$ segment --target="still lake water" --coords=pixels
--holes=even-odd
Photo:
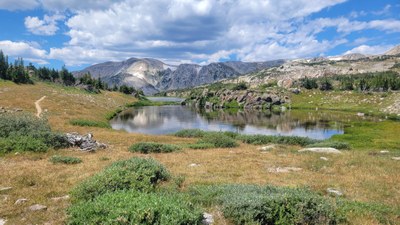
[[[124,130],[131,133],[160,134],[167,134],[176,132],[182,129],[200,129],[208,131],[231,131],[246,134],[280,135],[291,136],[299,136],[308,137],[316,139],[326,139],[336,134],[343,134],[346,122],[363,119],[353,114],[336,112],[322,111],[314,111],[292,110],[277,114],[259,111],[234,111],[220,110],[212,111],[198,110],[192,107],[177,105],[169,105],[167,106],[148,106],[135,108],[131,108],[122,112],[110,121],[112,128],[118,130]],[[165,102],[165,98],[156,100]],[[176,100],[181,102],[181,99]]]

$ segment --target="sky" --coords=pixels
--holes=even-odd
[[[279,59],[290,59],[339,55],[351,53],[380,54],[395,46],[400,44],[400,0],[17,0],[0,0],[0,49],[12,60],[17,57],[23,57],[26,63],[31,61],[35,65],[59,69],[64,65],[71,70],[78,70],[90,65],[107,61],[121,61],[132,57],[143,58],[155,58],[170,64],[191,63],[205,64],[224,61],[265,61]]]

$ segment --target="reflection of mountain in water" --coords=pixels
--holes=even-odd
[[[335,112],[305,111],[298,111],[294,110],[279,114],[259,111],[224,111],[220,110],[216,111],[198,111],[187,107],[176,105],[171,106],[152,106],[129,109],[121,113],[109,122],[114,129],[123,130],[134,133],[161,134],[172,133],[182,129],[199,129],[217,131],[232,131],[249,134],[284,135],[306,136],[319,139],[328,138],[333,135],[343,133],[343,124],[351,120],[360,119],[352,115]]]

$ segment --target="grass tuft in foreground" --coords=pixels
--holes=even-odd
[[[86,180],[72,190],[72,196],[75,201],[85,200],[84,201],[93,199],[100,195],[104,194],[108,192],[113,192],[119,190],[125,190],[134,189],[139,191],[148,192],[153,190],[159,183],[170,179],[170,175],[165,167],[153,159],[136,158],[132,158],[128,160],[116,162],[107,167],[102,171]]]
[[[180,147],[175,145],[158,143],[152,142],[139,142],[141,143],[136,143],[129,147],[129,151],[132,152],[138,152],[146,154],[153,153],[168,153],[180,150],[181,149]]]
[[[173,134],[178,137],[191,138],[199,138],[204,136],[206,132],[199,129],[183,129],[185,130],[181,130]]]
[[[105,128],[111,128],[110,124],[109,124],[106,122],[100,121],[96,121],[84,119],[72,119],[74,120],[70,120],[70,124],[76,126],[96,127]]]
[[[327,140],[329,141],[318,142],[313,144],[307,145],[307,147],[329,147],[339,149],[345,149],[347,150],[351,148],[349,144],[346,142],[335,141],[331,141]]]
[[[64,164],[77,164],[82,162],[82,160],[81,159],[76,157],[64,156],[54,155],[48,160],[51,162],[55,164],[61,163]]]

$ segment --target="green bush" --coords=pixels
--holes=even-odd
[[[180,150],[180,147],[175,145],[158,143],[150,142],[141,142],[139,143],[133,144],[133,145],[129,147],[129,151],[132,152],[138,152],[146,154],[151,153],[168,153]]]
[[[20,136],[15,135],[5,138],[0,138],[0,153],[8,153],[13,151],[20,152],[28,151],[35,152],[46,152],[49,148],[42,140],[34,138],[30,136]]]
[[[70,121],[70,124],[76,126],[81,126],[94,127],[107,128],[111,128],[110,124],[109,124],[106,122],[99,121],[95,121],[83,119],[74,119]]]
[[[200,143],[196,143],[187,145],[189,147],[187,148],[196,149],[206,149],[215,148],[215,145],[214,145],[210,143],[206,143],[198,142]]]
[[[309,147],[329,147],[339,149],[350,149],[350,145],[346,142],[332,141],[322,141],[324,142],[319,142],[309,145],[306,146]]]
[[[269,186],[241,185],[225,185],[221,186],[199,186],[191,189],[188,194],[192,198],[194,202],[202,203],[204,205],[220,205],[225,217],[229,219],[235,224],[334,224],[338,223],[339,217],[336,212],[336,208],[330,200],[316,194],[306,189],[295,188],[286,188]]]
[[[71,194],[74,200],[89,200],[94,198],[107,192],[111,192],[119,190],[123,190],[134,189],[145,192],[152,191],[160,182],[168,180],[170,178],[170,174],[163,165],[152,159],[136,158],[130,158],[132,159],[116,162],[107,167],[101,172],[89,178],[73,189]]]
[[[208,132],[199,140],[198,144],[201,143],[206,143],[211,144],[218,148],[228,148],[237,147],[238,145],[238,143],[232,138],[228,136],[221,132]]]
[[[273,143],[277,144],[281,144],[296,145],[305,146],[313,144],[317,142],[316,140],[308,138],[309,137],[289,136],[280,136],[260,135],[240,135],[236,138],[244,143],[258,145]]]
[[[63,156],[55,155],[48,160],[51,162],[55,164],[59,163],[66,164],[77,164],[82,162],[83,161],[79,158],[67,156]]]
[[[175,133],[174,135],[178,137],[191,138],[199,138],[204,136],[206,132],[203,131],[199,129],[183,129],[185,130],[181,130]]]
[[[46,119],[38,118],[32,115],[23,113],[18,113],[16,114],[0,114],[0,152],[6,153],[14,151],[22,151],[45,152],[51,147],[55,149],[68,147],[69,145],[67,138],[62,134],[52,132],[50,127]]]
[[[98,197],[92,201],[80,202],[71,206],[68,210],[68,224],[72,225],[89,224],[142,224],[146,225],[155,224],[174,224],[178,225],[191,224],[201,224],[202,220],[202,213],[200,209],[194,206],[189,202],[180,196],[176,195],[165,195],[157,193],[142,193],[132,190],[128,191],[120,191],[112,193],[108,193]]]

